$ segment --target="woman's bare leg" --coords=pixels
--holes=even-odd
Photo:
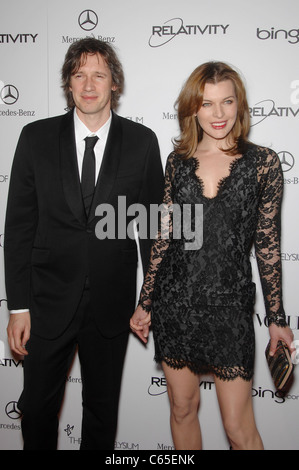
[[[215,376],[215,382],[220,409],[225,430],[233,450],[263,450],[263,443],[256,427],[253,409],[252,396],[252,382],[238,378],[228,381],[223,381]]]
[[[172,434],[174,445],[176,450],[201,450],[201,434],[198,416],[198,411],[200,398],[199,385],[199,377],[193,373],[188,368],[178,369],[174,369],[168,366],[163,361],[162,365],[166,380],[171,412],[170,421]]]

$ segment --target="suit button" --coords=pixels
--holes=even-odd
[[[90,234],[92,233],[92,230],[89,228],[87,228],[86,231],[89,235]]]

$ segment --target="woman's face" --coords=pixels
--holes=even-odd
[[[203,101],[201,106],[197,113],[198,122],[203,131],[203,140],[209,139],[220,141],[222,144],[229,141],[229,135],[236,121],[238,109],[238,105],[234,85],[230,79],[215,84],[207,83],[205,86],[203,96]]]

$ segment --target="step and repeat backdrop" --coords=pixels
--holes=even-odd
[[[0,286],[0,450],[22,450],[20,419],[17,402],[22,389],[22,360],[11,355],[6,338],[8,316],[3,267],[4,224],[7,194],[14,151],[22,127],[31,121],[64,113],[66,108],[60,81],[60,70],[68,47],[79,38],[90,36],[109,42],[115,47],[124,66],[126,86],[118,113],[123,116],[152,128],[158,136],[163,164],[172,149],[172,139],[178,135],[178,125],[174,104],[183,83],[196,66],[208,60],[221,60],[234,65],[243,77],[247,88],[252,120],[250,139],[259,144],[273,148],[281,159],[285,186],[282,223],[282,253],[284,300],[288,321],[299,344],[298,282],[299,278],[298,215],[299,181],[299,20],[299,0],[252,0],[246,3],[235,0],[207,2],[203,0],[152,0],[148,2],[144,0],[63,0],[11,0],[1,9],[0,28]],[[145,449],[158,450],[173,449],[169,423],[169,410],[166,381],[162,371],[153,361],[153,338],[145,348],[136,337],[131,335],[125,364],[119,411],[119,425],[114,449]],[[288,394],[282,397],[275,390],[265,360],[264,351],[269,337],[255,257],[253,249],[252,262],[257,291],[254,319],[257,343],[255,372],[252,393],[257,422],[266,449],[299,450],[299,371],[295,369],[295,380]],[[80,442],[81,410],[81,382],[79,362],[76,356],[67,379],[65,399],[60,418],[59,450],[78,450]],[[209,450],[229,449],[219,413],[213,377],[203,376],[200,385],[202,401],[199,413],[202,427],[204,449]],[[138,290],[142,281],[142,272],[138,270]],[[100,358],[94,358],[95,375]]]

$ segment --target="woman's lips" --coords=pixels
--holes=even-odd
[[[225,127],[227,123],[226,121],[221,121],[223,122],[215,122],[211,123],[212,127],[215,129],[221,129],[225,128]]]

